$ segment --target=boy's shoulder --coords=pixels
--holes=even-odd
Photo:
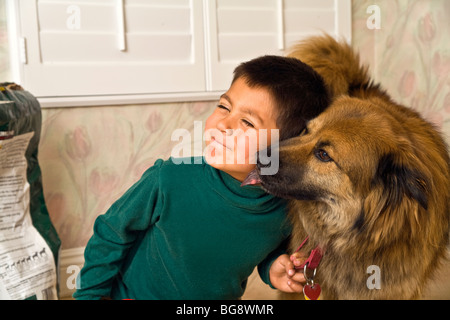
[[[166,160],[160,159],[156,160],[153,166],[148,169],[145,175],[156,173],[163,178],[177,178],[188,175],[197,174],[204,169],[205,163],[203,157],[198,157],[176,158],[172,157]]]
[[[156,160],[153,166],[149,168],[142,178],[145,184],[151,184],[158,187],[159,190],[164,193],[177,193],[182,192],[186,193],[187,191],[196,189],[200,185],[206,185],[208,179],[205,173],[205,162],[200,162],[197,158],[192,157],[179,159],[170,158],[166,160],[160,159]]]

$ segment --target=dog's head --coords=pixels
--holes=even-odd
[[[325,226],[333,225],[336,232],[360,231],[376,222],[386,213],[391,221],[398,218],[392,216],[395,210],[424,210],[428,207],[427,175],[411,151],[414,147],[409,137],[409,130],[402,122],[375,104],[368,101],[347,97],[338,98],[324,113],[309,122],[308,126],[300,136],[283,142],[278,146],[279,158],[279,170],[276,175],[260,175],[261,186],[270,193],[283,198],[305,201],[311,201],[324,208],[322,216],[312,218],[320,220],[316,222]],[[300,212],[305,218],[309,212]],[[258,164],[259,170],[263,164]],[[402,213],[395,213],[400,217]]]

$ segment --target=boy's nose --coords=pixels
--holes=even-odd
[[[232,135],[233,134],[233,130],[231,127],[230,121],[227,119],[221,119],[217,124],[217,129],[218,129],[223,133],[228,136]]]

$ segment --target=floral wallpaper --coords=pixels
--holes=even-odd
[[[168,158],[175,143],[171,138],[173,131],[179,128],[193,130],[194,121],[204,121],[215,106],[215,102],[199,102],[139,105],[43,109],[43,123],[39,159],[43,176],[45,198],[53,222],[62,240],[62,249],[76,248],[84,246],[92,233],[93,222],[98,215],[104,213],[114,201],[124,193],[157,158]],[[369,65],[373,75],[397,101],[414,108],[439,127],[450,143],[450,45],[448,16],[450,12],[450,0],[353,0],[353,46],[360,51],[362,60]],[[9,69],[7,65],[7,43],[3,0],[0,1],[0,82],[9,80]],[[369,29],[367,22],[371,15],[366,9],[374,4],[379,10],[380,29]]]
[[[450,1],[442,0],[382,0],[368,1],[353,1],[353,46],[361,51],[362,60],[370,66],[373,75],[396,101],[420,111],[423,116],[443,131],[448,144],[450,140],[450,66],[450,25],[448,19],[450,12]],[[369,5],[377,5],[381,12],[381,29],[369,30],[366,23],[369,16],[366,11]]]
[[[10,77],[9,60],[9,51],[7,35],[7,29],[6,24],[7,26],[5,7],[5,0],[0,0],[0,82],[3,82]]]
[[[186,129],[192,132],[195,120],[204,122],[217,104],[209,102],[198,103],[180,103],[153,105],[119,106],[58,109],[44,109],[43,130],[41,136],[40,156],[39,160],[42,168],[46,203],[54,224],[62,240],[62,248],[73,248],[84,246],[91,235],[95,218],[106,211],[112,203],[116,200],[159,158],[168,159],[174,146],[184,141],[175,136],[172,142],[172,133],[177,129]],[[192,139],[203,139],[192,134]],[[193,155],[196,150],[191,150]]]

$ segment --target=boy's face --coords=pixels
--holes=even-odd
[[[266,89],[260,88],[249,88],[244,79],[240,78],[233,83],[228,91],[220,97],[219,105],[206,121],[205,130],[206,149],[205,156],[208,163],[212,166],[229,174],[239,181],[243,181],[255,167],[256,159],[256,151],[263,150],[272,143],[272,129],[278,129],[276,123],[277,114],[272,97]]]

